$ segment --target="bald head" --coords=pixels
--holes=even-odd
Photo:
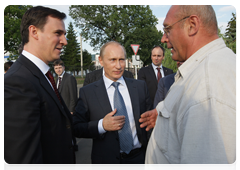
[[[175,17],[179,19],[183,18],[187,16],[195,15],[199,18],[203,28],[210,34],[216,34],[218,33],[218,29],[216,16],[214,10],[211,5],[181,5],[177,6],[173,6],[170,8],[177,8],[176,12],[174,14]]]

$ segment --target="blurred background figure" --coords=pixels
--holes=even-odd
[[[146,82],[150,96],[152,102],[153,104],[155,96],[157,89],[159,80],[165,76],[166,76],[173,73],[174,72],[170,69],[162,66],[162,62],[164,58],[165,50],[162,46],[155,46],[151,51],[151,56],[152,64],[149,65],[149,66],[141,68],[138,73],[138,78],[139,80],[143,80]]]
[[[5,62],[4,64],[4,68],[5,74],[7,72],[12,65],[14,63],[11,61],[7,61],[9,62]]]

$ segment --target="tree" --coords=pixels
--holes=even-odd
[[[83,51],[83,69],[86,70],[94,70],[93,67],[94,67],[94,63],[92,61],[92,57],[90,53],[85,49]]]
[[[6,7],[4,11],[4,54],[8,52],[9,52],[11,56],[20,54],[19,53],[19,49],[21,42],[21,38],[20,29],[21,21],[22,17],[26,11],[32,7],[31,5],[10,5]]]
[[[129,58],[133,54],[131,50],[130,44],[132,43],[136,44],[136,43],[140,44],[140,49],[139,53],[144,63],[148,63],[148,59],[150,55],[150,51],[154,44],[159,43],[159,38],[157,41],[159,34],[156,28],[157,18],[153,15],[151,10],[149,6],[131,5],[109,5],[111,6],[103,5],[97,6],[95,5],[91,6],[71,5],[69,11],[70,11],[69,15],[75,20],[75,25],[81,29],[86,31],[82,31],[82,35],[86,40],[90,40],[90,45],[96,50],[98,49],[105,43],[112,40],[116,41],[123,45],[126,49]]]
[[[75,32],[74,31],[73,27],[72,22],[70,22],[68,28],[67,32],[67,36],[66,36],[68,44],[67,45],[63,47],[63,51],[61,55],[61,58],[65,64],[66,68],[66,70],[73,71],[75,76],[75,71],[77,71],[77,73],[81,70],[80,67],[80,47],[78,42],[77,41],[77,36]]]
[[[140,49],[139,49],[137,54],[140,55],[140,59],[144,62],[143,63],[144,66],[149,64],[152,62],[151,59],[151,49],[155,46],[162,45],[161,40],[162,35],[163,35],[161,31],[158,31],[156,27],[150,27],[146,26],[145,28],[136,28],[134,32],[126,36],[126,41],[124,45],[126,49],[127,55],[128,53],[128,58],[133,58],[130,56],[134,55],[134,54],[130,46],[132,44],[138,44],[140,45]]]
[[[165,48],[165,56],[163,62],[162,60],[162,65],[165,67],[169,68],[173,70],[173,72],[176,72],[178,68],[177,69],[177,65],[176,60],[175,62],[172,58],[171,49],[169,49]]]
[[[229,22],[228,23],[225,34],[225,41],[226,45],[230,48],[236,53],[236,14],[232,13],[232,17],[233,16]]]

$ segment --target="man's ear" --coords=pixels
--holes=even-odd
[[[38,35],[39,37],[38,33],[39,29],[33,25],[30,25],[28,29],[29,29],[29,37],[31,37],[37,40],[38,40]]]
[[[189,26],[188,33],[189,36],[193,36],[193,35],[197,34],[197,33],[199,30],[200,26],[200,22],[199,18],[195,15],[191,15],[189,18],[188,22]]]
[[[101,65],[103,68],[103,61],[101,56],[98,57],[98,58]]]

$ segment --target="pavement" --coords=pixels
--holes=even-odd
[[[91,164],[91,157],[92,143],[92,139],[80,138],[76,138],[76,140],[78,147],[78,151],[75,151],[76,160],[76,164]],[[77,87],[78,91],[78,95],[79,95],[79,91],[82,86],[84,85],[82,84],[78,84]]]
[[[91,157],[92,143],[92,139],[80,138],[76,138],[76,139],[78,146],[78,151],[75,151],[76,160],[76,164],[91,164]]]

